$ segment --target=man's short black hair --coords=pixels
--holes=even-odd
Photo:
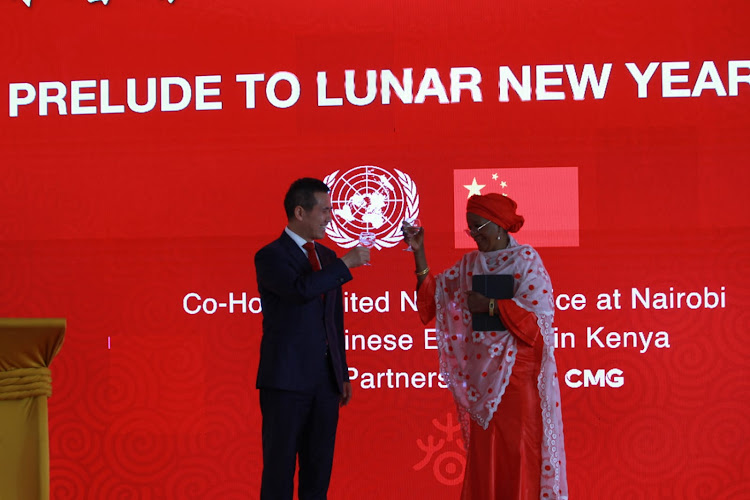
[[[301,178],[292,183],[284,199],[284,207],[288,218],[291,219],[294,215],[294,210],[298,205],[307,211],[311,210],[315,205],[317,201],[314,194],[318,192],[328,193],[330,189],[323,181],[313,178]]]

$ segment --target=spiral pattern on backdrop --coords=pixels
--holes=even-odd
[[[733,399],[719,403],[714,403],[692,416],[688,432],[690,436],[700,436],[690,447],[695,448],[697,456],[741,456],[746,448],[747,430],[750,426],[750,414],[747,413],[747,402]]]
[[[247,423],[246,416],[241,415],[235,408],[214,406],[214,408],[201,412],[196,412],[185,415],[177,428],[181,438],[177,444],[177,449],[180,455],[200,455],[212,457],[222,456],[226,447],[235,442],[242,431],[247,429]]]
[[[50,459],[50,498],[57,500],[79,500],[85,498],[91,482],[90,466],[82,464],[67,458],[57,458],[53,456]]]
[[[255,358],[252,368],[257,370],[257,360],[260,343],[261,333],[258,324],[253,324],[258,330],[254,331],[244,321],[235,329],[222,328],[220,323],[201,324],[200,329],[204,340],[201,347],[204,352],[213,359],[221,359],[225,361],[226,367],[230,369],[234,367],[248,369],[249,361]],[[246,334],[240,334],[236,332],[249,332]]]
[[[216,460],[207,460],[202,457],[193,457],[179,460],[178,464],[171,471],[164,484],[166,498],[171,498],[185,500],[203,500],[209,498],[218,498],[214,492],[215,488],[223,483],[225,474],[221,462]]]
[[[718,381],[725,377],[725,373],[719,363],[710,362],[709,358],[716,355],[711,339],[707,337],[696,337],[679,340],[679,346],[673,349],[670,356],[666,357],[663,362],[663,370],[671,374],[671,388],[669,400],[675,410],[689,411],[691,415],[705,410],[706,391],[710,389],[706,386],[696,388],[695,377],[698,372],[707,380],[713,380]]]
[[[65,420],[74,414],[74,410],[80,402],[81,394],[91,395],[91,387],[97,383],[101,383],[101,379],[95,381],[86,376],[87,368],[85,361],[86,357],[81,353],[68,352],[68,347],[64,344],[65,356],[58,356],[50,367],[52,375],[52,395],[48,401],[48,407],[51,421],[58,419]],[[98,374],[106,371],[106,363],[100,360],[96,366]],[[90,383],[80,383],[85,380]]]
[[[566,452],[566,456],[569,462],[580,464],[590,462],[594,460],[600,455],[602,448],[602,444],[600,440],[594,439],[590,439],[586,428],[578,425],[567,425],[568,423],[583,422],[592,414],[578,405],[563,404],[563,421],[565,426]]]
[[[750,309],[746,307],[741,309],[736,308],[730,311],[722,312],[719,323],[713,327],[721,336],[718,343],[720,347],[717,356],[738,368],[746,366],[748,358],[750,357],[750,344],[746,339],[747,325],[750,325]],[[715,364],[720,366],[723,364],[717,361]]]
[[[123,413],[112,419],[111,423],[105,434],[103,455],[112,469],[113,474],[121,477],[135,484],[145,484],[162,482],[173,473],[176,447],[176,440],[173,430],[173,425],[156,411],[149,408],[130,408],[127,413]]]
[[[606,461],[611,464],[620,464],[619,470],[624,478],[629,477],[637,481],[642,481],[644,477],[657,478],[659,482],[671,481],[687,463],[687,457],[684,451],[684,436],[675,423],[674,418],[664,411],[652,408],[638,413],[637,417],[628,414],[615,424],[619,437],[618,442],[620,447],[609,450],[611,454]]]
[[[100,434],[92,432],[91,425],[84,421],[71,415],[69,418],[62,418],[57,421],[52,429],[55,432],[50,432],[50,447],[57,450],[61,457],[64,457],[74,464],[91,464],[97,461],[101,456],[101,438]]]
[[[723,495],[727,488],[738,482],[739,478],[738,472],[727,468],[718,460],[694,455],[688,473],[682,474],[683,480],[674,482],[671,486],[669,493],[670,498],[690,498],[698,500],[714,500],[720,498],[740,498]]]
[[[88,497],[80,497],[89,500],[104,499],[111,500],[156,500],[167,498],[162,487],[156,485],[144,484],[138,484],[128,479],[113,473],[113,470],[105,469],[92,476],[91,482],[87,489],[88,493]]]
[[[262,455],[255,451],[261,447],[259,438],[256,444],[255,449],[247,444],[246,439],[236,439],[229,443],[226,447],[222,454],[222,461],[227,464],[226,475],[236,481],[244,481],[254,472],[262,470]],[[260,438],[260,430],[256,429],[251,429],[250,433]]]
[[[245,425],[237,428],[238,433],[244,429],[248,429],[247,422],[251,420],[252,416],[260,416],[260,411],[257,405],[257,400],[258,392],[252,389],[254,373],[251,377],[246,373],[242,373],[238,370],[227,371],[223,374],[229,379],[234,381],[230,383],[212,383],[212,379],[206,379],[207,386],[205,390],[205,399],[207,404],[211,406],[219,406],[232,408],[231,416],[245,422]]]

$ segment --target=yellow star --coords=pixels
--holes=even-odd
[[[505,181],[501,181],[501,188],[505,188],[507,187],[507,183]]]
[[[467,198],[467,199],[471,197],[473,195],[481,195],[481,189],[485,187],[485,185],[481,185],[477,184],[476,178],[474,177],[471,185],[465,185],[463,186],[469,190],[469,192]]]

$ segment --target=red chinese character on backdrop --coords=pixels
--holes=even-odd
[[[427,439],[426,443],[419,438],[415,444],[426,454],[422,460],[413,466],[414,470],[422,470],[435,458],[432,466],[434,478],[442,484],[452,486],[459,484],[463,481],[465,470],[465,462],[466,446],[461,438],[456,439],[456,435],[462,431],[459,423],[454,423],[452,414],[447,412],[445,425],[436,418],[432,420],[433,427],[444,433],[445,438],[440,438],[435,443],[435,436],[431,434]]]

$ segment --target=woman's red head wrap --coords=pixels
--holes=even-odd
[[[517,203],[509,197],[496,193],[490,193],[486,195],[474,195],[468,199],[466,212],[473,213],[497,224],[509,232],[516,232],[524,225],[524,218],[516,213]]]

